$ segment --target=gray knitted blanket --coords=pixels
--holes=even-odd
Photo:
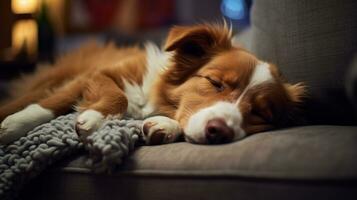
[[[19,140],[5,146],[0,146],[0,199],[9,199],[13,198],[27,181],[36,176],[53,163],[82,149],[88,150],[90,155],[87,163],[92,167],[95,172],[110,172],[122,163],[124,157],[132,150],[139,139],[142,121],[136,120],[107,120],[100,129],[88,137],[88,143],[84,144],[80,142],[75,132],[74,125],[76,114],[69,114],[67,115],[58,117],[50,122],[37,127]]]

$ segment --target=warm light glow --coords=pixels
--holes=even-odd
[[[15,54],[17,54],[21,51],[22,47],[24,51],[30,56],[35,56],[37,53],[37,48],[38,42],[37,31],[38,31],[37,27],[37,23],[33,20],[18,20],[14,25],[12,31],[12,48]]]
[[[36,11],[38,7],[38,1],[36,0],[12,0],[11,3],[12,11],[17,14],[30,14],[36,12]]]

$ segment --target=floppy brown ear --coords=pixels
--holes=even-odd
[[[190,56],[199,57],[210,52],[223,48],[227,48],[231,47],[231,34],[226,26],[212,25],[205,24],[207,25],[185,26],[177,26],[172,28],[169,34],[164,47],[165,51],[174,51],[178,52],[178,54]]]
[[[300,82],[301,83],[293,84],[285,83],[284,85],[285,89],[287,92],[289,99],[294,103],[301,103],[306,96],[307,94],[307,92],[305,84]]]
[[[171,29],[164,47],[165,51],[174,51],[174,53],[172,58],[174,65],[164,72],[168,75],[163,76],[166,82],[172,84],[180,84],[186,80],[208,61],[213,55],[231,47],[231,35],[229,30],[226,25],[221,26],[217,25],[203,24],[205,25],[187,26],[177,26]]]

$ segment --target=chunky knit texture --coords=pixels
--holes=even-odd
[[[25,136],[14,142],[5,146],[0,146],[0,199],[11,199],[21,188],[27,181],[36,176],[53,163],[65,157],[75,153],[84,148],[89,151],[89,155],[88,163],[95,172],[110,172],[122,163],[124,157],[132,150],[139,139],[142,121],[136,120],[107,120],[100,129],[87,138],[86,144],[82,143],[75,132],[74,125],[76,114],[68,114],[57,118],[50,122],[37,127]]]

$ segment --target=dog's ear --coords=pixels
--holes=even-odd
[[[193,57],[200,57],[218,50],[231,47],[231,33],[229,29],[225,26],[213,25],[197,25],[195,26],[177,26],[171,29],[164,47],[165,51],[176,51],[178,54]]]
[[[271,72],[274,77],[282,82],[285,90],[287,94],[288,99],[293,103],[301,103],[307,95],[307,92],[306,85],[303,83],[302,82],[294,84],[287,83],[287,81],[283,76],[280,70],[274,64],[270,63],[269,62]]]
[[[291,102],[296,103],[301,103],[303,100],[307,96],[307,92],[305,84],[301,83],[294,84],[294,85],[287,83],[286,84],[285,82],[284,87],[287,92],[289,98]]]
[[[177,26],[171,29],[164,48],[167,51],[174,52],[172,60],[174,62],[174,66],[166,70],[167,75],[165,76],[166,82],[173,84],[179,84],[185,81],[209,60],[214,55],[225,49],[231,48],[231,31],[225,26],[203,24],[205,25],[187,26]]]
[[[285,113],[282,118],[279,119],[279,126],[283,127],[295,125],[301,125],[306,123],[305,118],[306,117],[304,113],[304,103],[308,97],[308,94],[307,87],[303,82],[302,84],[301,82],[296,84],[284,83],[284,89],[286,90],[288,99],[289,99],[289,104],[286,111],[281,113]]]

